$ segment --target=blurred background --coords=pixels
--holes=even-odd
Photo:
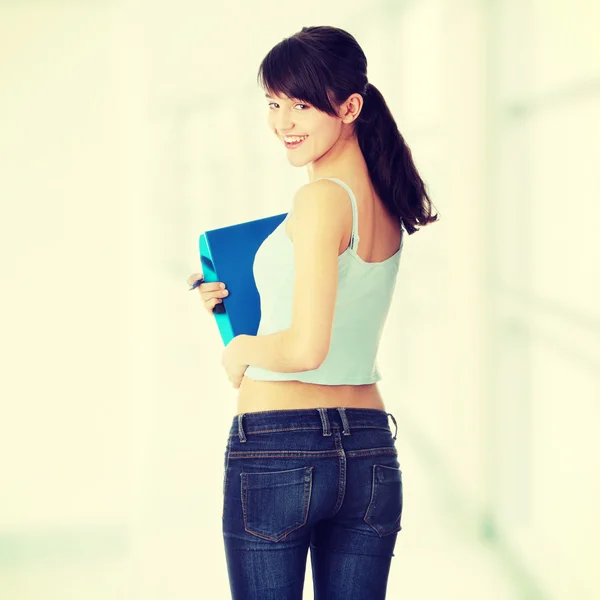
[[[221,529],[223,461],[229,427],[236,410],[236,394],[220,364],[222,345],[214,320],[187,289],[187,275],[199,271],[198,235],[205,230],[286,211],[296,188],[308,181],[306,170],[293,168],[266,125],[267,107],[255,77],[260,62],[273,45],[307,25],[334,25],[352,32],[367,55],[369,80],[382,90],[442,219],[405,240],[396,292],[380,351],[381,387],[387,410],[396,417],[405,496],[403,518],[388,586],[389,598],[592,600],[599,597],[600,513],[600,255],[597,238],[600,209],[600,6],[596,0],[401,0],[285,3],[255,2],[3,0],[0,4],[0,236],[2,284],[0,306],[0,596],[4,600],[155,600],[230,597]],[[312,598],[311,563],[307,564],[305,598]]]

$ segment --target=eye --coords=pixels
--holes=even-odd
[[[308,105],[302,103],[298,103],[294,106],[302,106],[308,108],[309,108]],[[268,106],[270,109],[272,105],[277,103],[272,102],[268,104]]]

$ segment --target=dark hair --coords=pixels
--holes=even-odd
[[[367,58],[354,37],[344,30],[330,26],[304,27],[298,32],[284,39],[271,49],[260,64],[258,75],[258,83],[269,95],[282,95],[303,101],[333,116],[338,116],[332,101],[339,106],[354,92],[361,94],[364,100],[359,116],[354,122],[355,132],[376,191],[390,212],[400,220],[409,234],[415,233],[417,225],[424,226],[438,219],[438,215],[431,216],[431,201],[426,191],[426,187],[415,167],[410,150],[399,131],[396,123],[380,91],[367,80]]]

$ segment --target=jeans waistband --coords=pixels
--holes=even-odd
[[[389,426],[388,415],[392,418],[395,428],[393,439],[396,440],[398,430],[396,420],[392,414],[378,409],[339,407],[335,408],[320,408],[262,411],[243,413],[234,416],[229,435],[238,435],[241,442],[246,442],[247,434],[265,433],[276,431],[307,429],[320,429],[323,436],[331,436],[333,429],[342,429],[343,435],[351,435],[352,429],[359,428],[381,428],[391,430]]]

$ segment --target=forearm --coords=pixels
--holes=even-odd
[[[277,372],[301,372],[315,368],[306,352],[302,351],[291,329],[287,329],[271,334],[254,336],[242,334],[239,338],[239,348],[237,354],[241,363],[266,369]]]

